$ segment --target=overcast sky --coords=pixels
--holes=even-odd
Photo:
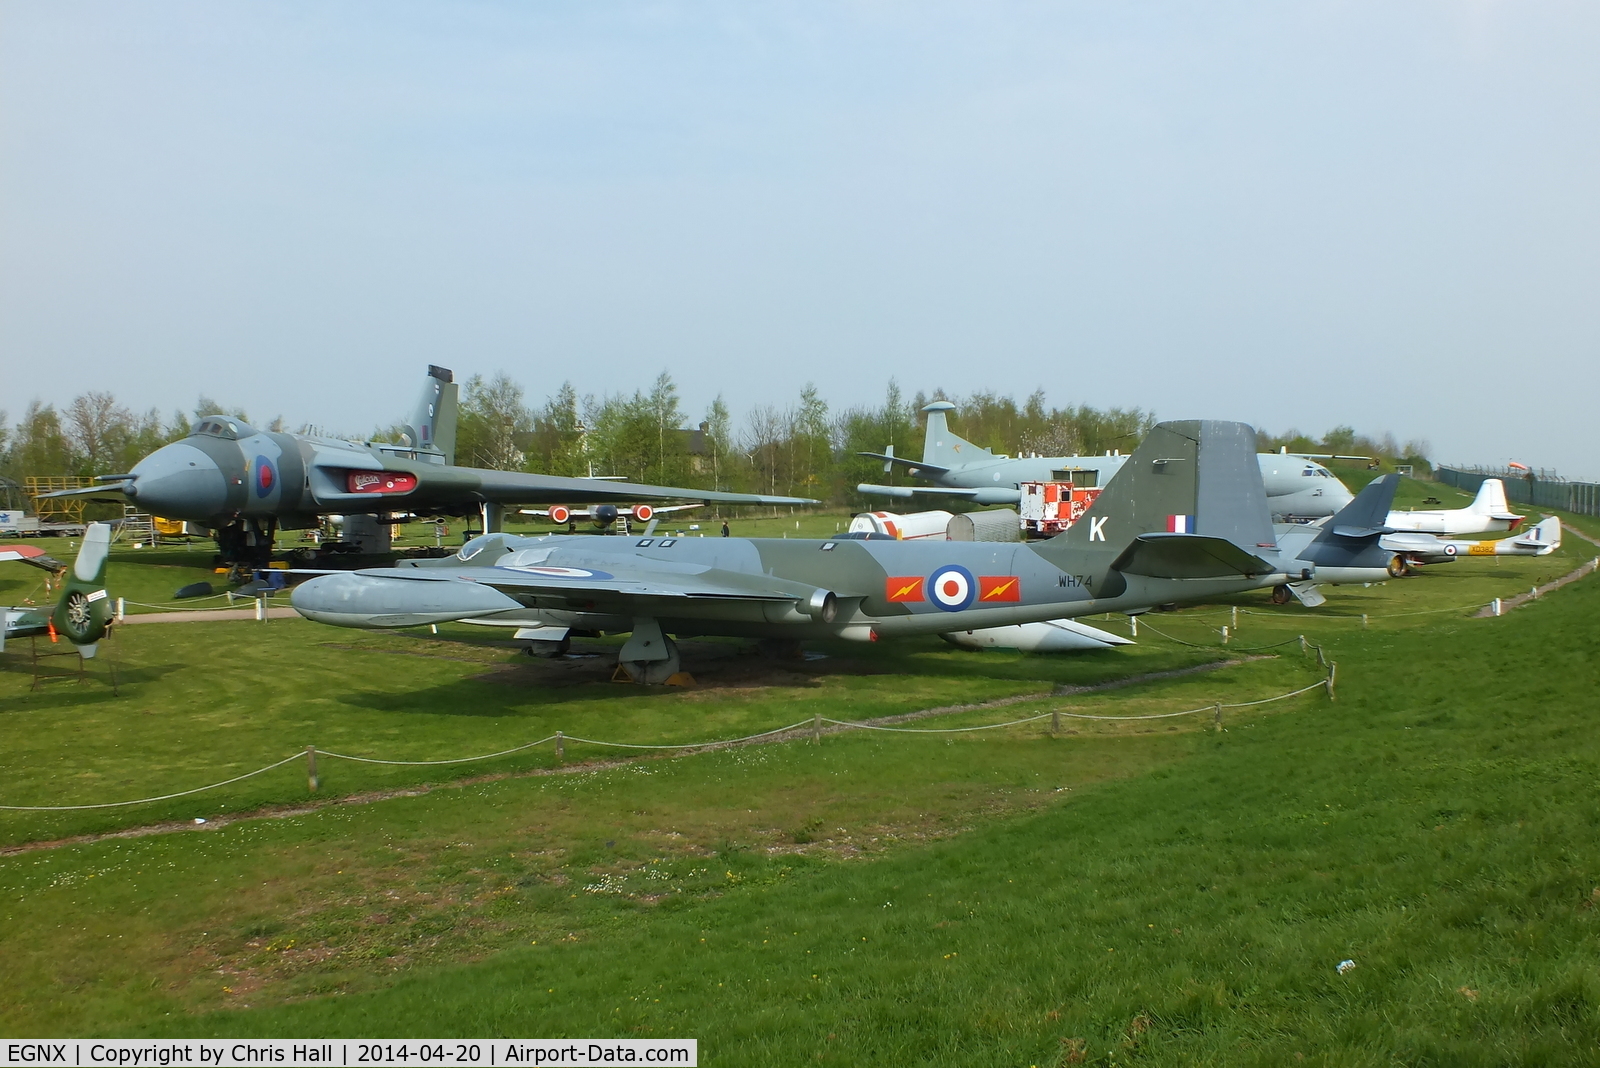
[[[32,397],[60,405],[85,388],[109,389],[131,407],[191,408],[201,392],[252,412],[362,433],[408,414],[427,363],[519,378],[536,401],[569,378],[582,394],[634,390],[669,369],[694,419],[720,390],[734,409],[791,401],[809,379],[836,408],[878,402],[891,375],[907,390],[1046,392],[1050,402],[1150,408],[1163,418],[1232,418],[1319,434],[1336,424],[1430,440],[1439,461],[1531,463],[1600,476],[1600,4],[1584,2],[1028,3],[94,3],[0,0],[0,405],[14,419]]]

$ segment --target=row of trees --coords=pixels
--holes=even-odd
[[[1042,389],[1021,402],[986,390],[962,397],[937,389],[907,397],[892,379],[880,404],[833,410],[814,385],[807,385],[792,403],[756,405],[738,426],[720,394],[696,421],[686,409],[671,376],[663,371],[646,391],[581,398],[569,382],[540,402],[531,402],[521,384],[505,373],[470,378],[463,385],[457,437],[457,464],[568,475],[618,475],[644,483],[808,496],[839,503],[861,503],[854,486],[862,482],[905,482],[906,476],[858,453],[893,446],[897,456],[920,457],[923,433],[922,407],[934,399],[956,403],[952,427],[963,437],[1000,454],[1095,455],[1111,450],[1131,451],[1156,420],[1154,414],[1137,409],[1098,409],[1085,405],[1049,408]],[[0,411],[0,475],[20,482],[25,475],[95,475],[126,471],[155,448],[188,435],[194,419],[222,411],[248,421],[246,414],[202,397],[191,415],[180,412],[165,420],[156,409],[136,415],[105,392],[89,391],[77,397],[63,410],[34,401],[14,425]],[[1261,449],[1369,455],[1427,467],[1427,443],[1397,444],[1390,434],[1372,440],[1341,425],[1317,441],[1293,429],[1282,435],[1261,434]],[[397,440],[397,427],[373,434],[383,440]],[[284,430],[281,417],[268,429]]]
[[[202,395],[192,417],[180,411],[165,420],[157,408],[139,414],[118,403],[110,392],[89,391],[74,398],[63,410],[34,400],[14,425],[0,410],[0,476],[20,483],[25,476],[87,476],[125,472],[143,457],[163,445],[189,435],[194,419],[223,412],[245,420],[244,412],[223,406]],[[272,429],[282,429],[282,419],[273,421]]]
[[[854,487],[861,482],[907,482],[903,471],[883,472],[881,462],[858,454],[893,446],[897,456],[921,456],[924,430],[923,406],[936,399],[956,404],[952,427],[963,437],[994,452],[1012,455],[1098,455],[1110,450],[1131,451],[1156,422],[1155,414],[1138,409],[1099,409],[1086,405],[1050,407],[1041,388],[1021,402],[986,390],[962,397],[939,389],[907,397],[892,379],[881,404],[833,410],[814,385],[808,384],[791,404],[757,404],[737,427],[720,394],[695,422],[684,408],[672,377],[664,371],[648,389],[626,394],[582,397],[566,382],[541,404],[530,403],[521,385],[506,374],[468,379],[463,388],[456,462],[479,466],[572,475],[620,475],[639,482],[815,497],[835,503],[863,504]],[[1428,469],[1427,442],[1396,443],[1391,434],[1372,439],[1341,425],[1317,441],[1298,431],[1259,435],[1261,449],[1373,456],[1386,463],[1412,463],[1419,471]]]

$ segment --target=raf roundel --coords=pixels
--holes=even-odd
[[[977,584],[971,572],[958,565],[948,565],[935,571],[928,580],[928,594],[935,605],[942,610],[953,612],[962,611],[970,606],[976,594]]]
[[[276,480],[275,470],[270,460],[264,456],[257,456],[256,461],[256,488],[257,496],[263,498],[267,497],[275,486]]]

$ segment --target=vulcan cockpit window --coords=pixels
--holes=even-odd
[[[254,431],[250,427],[237,420],[212,417],[203,420],[194,427],[193,434],[216,437],[231,440],[235,440],[253,435]]]

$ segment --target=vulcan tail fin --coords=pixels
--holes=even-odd
[[[1129,570],[1146,575],[1169,571],[1180,577],[1239,572],[1249,574],[1266,567],[1257,554],[1275,544],[1252,428],[1242,423],[1207,420],[1164,422],[1155,427],[1106,486],[1085,515],[1065,532],[1034,550],[1053,562],[1087,551],[1106,550]]]
[[[97,650],[97,644],[107,631],[112,617],[112,607],[105,586],[105,580],[111,529],[108,524],[96,522],[88,525],[79,553],[64,582],[63,593],[51,618],[54,629],[74,644],[85,659],[93,657]]]
[[[990,451],[959,437],[948,429],[947,413],[955,409],[955,405],[947,401],[935,401],[923,407],[926,418],[923,464],[930,468],[944,469],[994,456]]]
[[[412,447],[424,458],[448,465],[453,464],[456,432],[458,387],[453,381],[453,373],[448,369],[430,365],[426,384],[415,414],[406,428]]]

